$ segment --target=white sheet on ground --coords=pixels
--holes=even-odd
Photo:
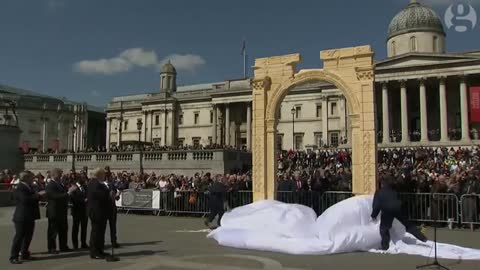
[[[317,218],[313,210],[305,206],[293,204],[286,204],[276,201],[262,201],[236,208],[223,216],[221,223],[221,227],[209,233],[206,237],[215,239],[220,245],[238,248],[278,252],[293,254],[318,255],[362,251],[395,254],[401,253],[429,257],[434,256],[433,242],[422,243],[406,232],[404,227],[395,219],[391,232],[391,243],[388,251],[380,251],[379,218],[373,223],[370,218],[372,201],[372,196],[357,196],[333,205]],[[438,257],[447,259],[480,260],[480,250],[466,248],[448,244],[437,244]]]

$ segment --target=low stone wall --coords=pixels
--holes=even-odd
[[[73,154],[27,155],[24,156],[25,162],[25,168],[34,172],[43,172],[56,168],[60,168],[66,171],[70,170],[73,164],[77,171],[87,166],[90,170],[100,167],[110,166],[111,170],[115,172],[120,171],[133,171],[138,172],[140,169],[140,160],[142,160],[143,168],[145,173],[168,174],[173,173],[191,175],[197,172],[209,172],[213,174],[221,174],[228,173],[239,170],[250,170],[252,165],[251,158],[251,153],[233,150],[222,150],[176,151],[164,151],[132,152],[84,153]]]

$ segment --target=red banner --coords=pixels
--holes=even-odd
[[[480,87],[476,86],[474,87],[470,87],[470,122],[473,123],[480,122]]]

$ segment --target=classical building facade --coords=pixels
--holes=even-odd
[[[80,151],[87,149],[89,147],[95,148],[105,146],[105,112],[101,109],[96,108],[83,103],[78,103],[39,94],[31,91],[3,85],[0,85],[0,96],[7,99],[14,101],[16,114],[18,119],[18,125],[21,131],[19,145],[24,152],[35,151],[44,152],[53,151],[58,152],[75,150]],[[7,124],[12,119],[11,113],[1,109],[0,114],[0,124]]]
[[[446,36],[441,20],[432,9],[413,0],[393,18],[388,28],[388,35],[386,44],[387,58],[375,62],[375,99],[377,114],[376,122],[380,146],[390,147],[424,145],[470,145],[478,136],[476,130],[480,125],[472,120],[471,87],[480,85],[480,52],[446,53]],[[177,73],[172,63],[166,63],[160,73],[160,89],[147,94],[114,98],[107,106],[107,129],[106,144],[111,146],[140,141],[158,146],[183,145],[202,145],[219,144],[252,149],[252,95],[251,78],[205,84],[185,86],[176,86]],[[297,86],[286,96],[279,112],[278,149],[312,149],[325,146],[349,146],[349,122],[346,101],[340,90],[327,83],[310,83]]]

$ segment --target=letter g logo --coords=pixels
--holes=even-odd
[[[445,13],[444,20],[446,25],[448,29],[454,28],[455,31],[460,32],[465,32],[469,30],[473,30],[475,28],[477,21],[477,15],[475,9],[471,5],[460,3],[456,3],[458,4],[453,4],[448,7]]]

